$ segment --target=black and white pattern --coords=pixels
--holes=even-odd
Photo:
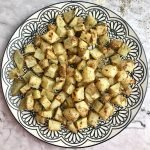
[[[120,17],[108,9],[91,3],[85,2],[61,2],[63,3],[54,4],[40,10],[27,19],[16,31],[10,40],[7,47],[3,58],[2,69],[2,75],[1,77],[4,95],[7,103],[10,109],[14,116],[21,125],[28,131],[36,137],[48,143],[64,147],[85,147],[95,145],[106,141],[113,137],[123,130],[133,119],[141,106],[144,99],[145,94],[147,87],[147,63],[144,51],[139,39],[131,27]],[[93,15],[99,22],[106,22],[108,26],[110,38],[114,38],[123,39],[128,45],[131,49],[131,51],[125,59],[130,58],[136,62],[136,66],[131,76],[137,81],[132,87],[132,94],[128,98],[128,104],[126,108],[116,107],[116,110],[112,117],[111,117],[106,121],[100,121],[96,128],[89,127],[80,131],[76,134],[72,133],[64,127],[62,125],[62,130],[53,132],[48,130],[47,125],[41,125],[35,122],[34,113],[27,111],[22,111],[22,112],[18,110],[20,96],[12,97],[10,91],[12,82],[8,77],[8,71],[14,67],[12,56],[15,50],[18,49],[23,50],[24,45],[31,43],[35,35],[44,33],[47,30],[46,27],[49,23],[54,23],[57,15],[62,13],[70,9],[76,8],[76,15],[85,17],[89,14]]]

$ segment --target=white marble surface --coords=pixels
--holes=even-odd
[[[149,86],[146,97],[141,109],[136,117],[130,125],[122,132],[117,136],[109,141],[106,142],[100,145],[89,148],[85,149],[99,150],[98,149],[112,150],[113,149],[118,150],[122,149],[123,150],[134,150],[132,149],[141,150],[150,150],[150,98],[149,100],[150,92],[150,81]],[[114,11],[123,17],[133,28],[138,35],[145,49],[149,64],[150,65],[150,13],[150,0],[89,0],[102,5]],[[13,150],[11,149],[20,150],[31,150],[29,149],[35,150],[62,149],[57,147],[49,145],[35,138],[23,129],[16,121],[10,112],[5,102],[2,91],[0,86],[0,150]],[[0,0],[0,60],[2,60],[2,55],[9,39],[15,30],[22,22],[25,19],[31,14],[37,10],[52,3],[61,1],[63,0],[50,0],[52,1],[45,0],[39,1],[41,0]]]

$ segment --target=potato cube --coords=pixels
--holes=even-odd
[[[59,15],[56,17],[56,21],[57,27],[64,27],[66,24],[62,17]]]
[[[75,106],[81,117],[83,117],[87,116],[89,109],[89,108],[85,101],[82,101],[77,103],[76,102]]]
[[[82,23],[78,23],[78,24],[74,26],[74,30],[77,32],[84,31],[86,30],[85,25]]]
[[[63,27],[57,27],[57,28],[56,32],[59,37],[62,38],[66,37],[67,35],[67,30]]]
[[[103,54],[96,48],[92,50],[90,50],[90,52],[91,56],[95,59],[100,59],[101,58]]]
[[[67,96],[65,92],[61,91],[55,98],[56,99],[61,103],[63,103],[66,99]]]
[[[15,96],[19,94],[20,93],[20,89],[25,85],[24,81],[22,80],[15,79],[13,82],[11,90],[12,96]]]
[[[41,94],[42,96],[46,96],[48,99],[48,100],[52,101],[54,97],[54,93],[50,90],[52,89],[42,89]]]
[[[62,77],[66,77],[67,67],[67,65],[65,64],[60,64],[58,69],[59,73],[59,76]]]
[[[32,95],[33,97],[33,89],[28,90],[25,94],[25,97],[29,96],[27,95]]]
[[[107,58],[113,55],[114,53],[115,55],[115,52],[112,48],[108,47],[104,47],[100,45],[99,48],[106,58]]]
[[[128,97],[132,92],[132,87],[131,89],[130,85],[124,85],[123,89],[124,87],[124,89],[123,93],[127,95]]]
[[[38,123],[45,124],[46,122],[46,118],[41,116],[37,114],[36,114],[35,118]]]
[[[110,84],[108,79],[106,78],[98,78],[100,79],[96,82],[96,86],[100,92],[103,92],[109,88]]]
[[[78,17],[75,16],[71,22],[70,22],[69,26],[72,27],[76,26],[78,23]]]
[[[85,101],[89,104],[88,105],[92,104],[94,100],[89,93],[85,92],[85,99],[86,97]]]
[[[36,99],[37,99],[41,98],[41,94],[39,90],[33,90],[32,95],[33,93],[33,98]]]
[[[22,71],[23,70],[24,62],[24,58],[22,54],[21,54],[19,50],[16,50],[14,54],[14,61],[19,71]]]
[[[72,37],[75,36],[75,31],[72,29],[68,29],[67,31],[67,35],[68,37]]]
[[[135,82],[135,81],[132,77],[131,78],[128,74],[126,80],[122,80],[121,83],[124,87],[125,86],[129,84],[134,84]]]
[[[63,116],[62,111],[60,107],[58,107],[55,114],[54,119],[61,122],[63,121]]]
[[[55,81],[47,77],[43,76],[42,79],[42,81],[41,86],[45,89],[52,89],[55,83]]]
[[[20,90],[22,94],[25,94],[30,88],[29,84],[27,84],[23,86]]]
[[[50,44],[51,44],[59,40],[59,36],[53,31],[51,30],[49,31],[43,35],[42,34],[42,38]]]
[[[87,61],[83,60],[77,65],[77,68],[79,71],[84,69],[86,66],[86,62]]]
[[[25,54],[30,53],[36,52],[35,51],[35,49],[33,44],[31,43],[27,45],[26,44],[25,50],[24,48]]]
[[[73,84],[69,83],[68,83],[64,85],[64,88],[63,88],[66,93],[70,95],[72,94],[75,88],[75,86]]]
[[[26,109],[29,110],[33,110],[34,104],[34,100],[32,94],[29,95],[25,97],[26,103]]]
[[[42,40],[40,36],[38,35],[36,35],[34,39],[34,44],[36,47],[40,47]],[[32,51],[32,50],[31,49],[31,51]]]
[[[44,110],[43,112],[43,110],[38,113],[38,114],[43,117],[48,118],[52,118],[53,114],[53,111],[51,110]]]
[[[86,42],[89,43],[90,43],[91,38],[91,34],[87,32],[83,31],[82,32],[80,36],[80,40],[81,39]]]
[[[56,31],[57,26],[54,24],[48,24],[48,28],[47,26],[48,30],[50,30]]]
[[[20,71],[18,68],[14,68],[8,71],[9,79],[12,79],[13,80],[23,75],[24,73],[22,69]]]
[[[113,96],[109,93],[104,93],[101,98],[101,101],[104,103],[106,103],[110,101],[112,97]]]
[[[87,66],[85,67],[84,68],[82,73],[83,81],[88,83],[94,81],[95,79],[95,73],[93,68]]]
[[[69,121],[73,121],[74,122],[79,118],[79,114],[77,110],[74,108],[66,108],[68,109],[64,109],[63,114],[65,118]]]
[[[70,66],[68,66],[67,69],[67,77],[71,77],[74,76],[75,69]]]
[[[124,42],[119,39],[114,39],[110,41],[110,44],[109,44],[112,49],[117,50],[122,46],[123,43]]]
[[[94,29],[90,29],[91,34],[91,38],[90,45],[96,45],[97,43],[97,31]]]
[[[93,107],[94,111],[98,113],[99,113],[99,112],[103,106],[103,105],[99,100],[95,100],[92,107]]]
[[[125,72],[126,71],[132,72],[134,70],[135,66],[134,62],[130,60],[128,62],[127,60],[126,67],[123,68],[125,68]]]
[[[91,110],[88,116],[88,124],[94,127],[96,127],[98,123],[99,119],[99,115],[96,113],[92,111]]]
[[[71,11],[64,12],[63,15],[65,22],[68,23],[73,19],[75,15],[75,11],[73,10],[69,10]]]
[[[128,44],[127,46],[124,42],[120,48],[119,47],[118,53],[123,56],[127,56],[127,55],[130,51],[131,50],[128,46]]]
[[[80,88],[76,88],[72,94],[72,97],[74,101],[80,101],[84,99],[84,87],[78,87]]]
[[[117,82],[115,78],[108,78],[110,85],[113,85]]]
[[[69,61],[68,59],[69,64],[76,64],[80,62],[81,60],[81,58],[80,57],[76,55],[72,55],[69,59]]]
[[[97,81],[100,77],[101,78],[105,76],[101,73],[101,69],[97,69],[95,72],[95,77]]]
[[[107,25],[105,24],[101,24],[97,26],[96,27],[97,35],[99,36],[103,35],[107,33]]]
[[[37,76],[31,76],[30,80],[29,81],[29,86],[31,86],[33,88],[38,89],[40,86],[42,80],[40,80],[42,79]]]
[[[26,100],[24,98],[20,100],[19,109],[21,111],[26,110]]]
[[[127,105],[127,99],[122,95],[117,95],[117,96],[112,99],[111,98],[111,103],[124,107]]]
[[[118,72],[115,78],[116,78],[118,82],[123,81],[127,79],[128,75],[126,71],[122,70],[123,71],[118,71]]]
[[[66,98],[67,108],[71,108],[74,107],[74,102],[72,98],[70,97],[72,96],[70,96]]]
[[[64,40],[64,45],[65,49],[70,49],[77,46],[78,44],[78,39],[74,36],[72,37],[68,37],[68,38]]]
[[[99,44],[102,46],[106,46],[109,42],[110,40],[108,34],[107,33],[101,36],[99,36]]]
[[[69,121],[67,123],[67,127],[71,132],[76,133],[77,133],[77,129],[73,122]]]
[[[87,94],[94,100],[100,97],[100,94],[97,88],[94,83],[90,83],[87,87],[86,85],[85,93]]]
[[[43,97],[39,100],[41,104],[44,108],[45,110],[49,110],[50,108],[51,103],[46,96],[41,96]]]
[[[80,72],[76,69],[75,72],[74,77],[77,82],[81,82],[82,78],[82,76]]]
[[[51,110],[53,110],[61,105],[61,102],[59,100],[55,99],[54,99],[51,104],[50,107]]]
[[[55,55],[58,55],[56,56],[61,55],[65,52],[65,48],[64,48],[62,43],[55,43],[53,46],[54,51]]]
[[[61,130],[61,123],[57,121],[53,120],[49,120],[48,125],[49,130],[54,131],[56,131]]]
[[[56,92],[60,91],[62,89],[65,82],[65,78],[61,78],[63,77],[59,78],[58,81],[56,77],[56,81],[57,80],[53,87],[53,91]]]
[[[114,112],[114,108],[110,103],[106,103],[101,110],[100,109],[99,115],[103,120],[107,120],[113,113]]]
[[[111,96],[116,96],[121,93],[121,84],[119,83],[117,83],[113,85],[110,87],[110,93],[113,95]]]
[[[118,71],[117,67],[112,65],[107,65],[103,67],[102,70],[102,74],[107,77],[112,78],[114,78]]]
[[[58,65],[54,64],[51,64],[45,73],[45,77],[46,76],[53,78],[56,76],[56,73],[58,69]]]
[[[78,44],[79,48],[83,49],[87,49],[88,48],[88,44],[84,41],[80,39]]]
[[[85,21],[85,24],[87,28],[91,28],[95,26],[97,23],[96,19],[92,16],[91,15],[87,16],[87,17]]]
[[[113,55],[111,58],[111,62],[116,65],[120,65],[121,61],[121,58],[119,54],[115,54],[117,55]]]
[[[35,101],[33,110],[34,112],[38,112],[42,111],[42,105],[38,102],[40,101]]]
[[[87,61],[87,66],[93,68],[95,71],[97,69],[98,65],[98,60],[91,59]]]
[[[23,77],[23,78],[26,83],[29,82],[29,81],[32,75],[33,77],[35,75],[32,71],[28,70],[30,71],[26,71],[28,72],[24,74]]]
[[[48,49],[46,54],[46,58],[50,60],[57,60],[57,57],[51,49]]]
[[[135,65],[133,61],[131,60],[126,60],[122,61],[122,63],[120,64],[120,68],[126,71],[131,72],[132,72],[135,67]]]
[[[88,124],[87,126],[87,117],[83,118],[82,118],[78,120],[77,119],[76,125],[78,129],[79,130],[85,128],[87,128]]]
[[[43,71],[43,70],[39,64],[36,64],[33,68],[32,66],[33,71],[37,74],[44,72]]]
[[[49,62],[48,59],[44,59],[40,61],[39,60],[39,65],[40,65],[42,69],[44,69],[49,66]]]
[[[45,53],[39,48],[37,48],[34,54],[34,57],[39,60],[43,60],[45,57]]]
[[[66,53],[63,54],[59,56],[58,55],[58,60],[60,64],[67,64],[67,57],[68,57]]]
[[[89,50],[85,50],[84,54],[82,55],[82,59],[85,60],[91,59],[90,58],[90,51]]]
[[[28,68],[30,68],[36,65],[37,63],[36,59],[34,57],[30,56],[26,56],[25,58],[25,62]]]
[[[44,41],[42,41],[40,45],[40,48],[44,53],[48,50],[52,50],[52,45],[51,45],[48,43]]]

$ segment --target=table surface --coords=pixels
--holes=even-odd
[[[85,149],[90,149],[94,150],[99,149],[112,150],[110,149],[121,150],[119,149],[126,150],[134,150],[132,149],[141,150],[146,150],[150,149],[150,102],[149,98],[150,94],[150,80],[149,83],[148,90],[143,104],[141,109],[138,114],[129,126],[122,132],[118,135],[112,139],[102,144],[92,147]],[[150,0],[89,0],[92,2],[99,4],[108,8],[112,10],[118,14],[126,20],[133,28],[139,37],[144,47],[148,61],[150,66],[150,52],[149,54],[150,46]],[[45,143],[35,138],[23,129],[16,121],[10,112],[5,102],[2,91],[0,86],[0,150],[9,150],[13,149],[18,150],[30,150],[32,147],[32,150],[46,150],[50,149],[52,150],[62,149]],[[30,15],[41,8],[53,3],[62,1],[64,0],[50,0],[52,1],[44,0],[40,1],[34,0],[0,0],[0,57],[0,61],[2,60],[2,56],[5,50],[8,41],[11,36],[16,29],[22,22],[25,19]]]

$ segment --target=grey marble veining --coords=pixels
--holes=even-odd
[[[149,82],[149,87],[147,92],[146,97],[141,109],[138,114],[129,126],[122,132],[117,136],[109,141],[106,142],[100,145],[89,148],[87,149],[96,150],[100,149],[111,150],[113,149],[118,150],[134,150],[132,149],[141,150],[149,150],[150,148],[150,97],[150,80]],[[87,1],[96,3],[111,9],[124,18],[133,28],[138,35],[143,45],[148,59],[149,65],[150,65],[150,13],[150,0],[85,0]],[[47,144],[35,138],[23,129],[16,121],[10,112],[6,104],[2,93],[2,89],[0,87],[0,150],[13,150],[11,149],[20,150],[47,150],[51,149],[51,150],[55,149],[57,150],[62,148],[55,147]],[[0,60],[2,60],[2,56],[8,41],[13,33],[20,24],[30,15],[39,9],[52,3],[57,2],[64,1],[62,0],[50,0],[52,1],[44,0],[40,1],[34,0],[0,0]]]

